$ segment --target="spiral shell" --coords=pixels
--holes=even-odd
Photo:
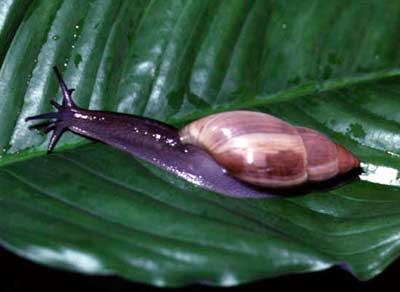
[[[339,174],[343,174],[359,166],[360,160],[342,146],[333,142],[325,136],[311,129],[293,126],[282,120],[264,113],[248,111],[231,111],[211,115],[193,122],[184,127],[180,132],[181,141],[185,144],[194,144],[204,149],[211,154],[218,163],[222,166],[233,176],[248,183],[265,187],[279,188],[300,185],[307,181],[315,182],[329,179]]]

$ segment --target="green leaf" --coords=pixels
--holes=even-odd
[[[233,1],[180,0],[161,1],[75,0],[33,1],[5,0],[0,3],[0,152],[0,243],[7,248],[34,261],[83,273],[115,274],[134,280],[161,286],[180,286],[196,282],[227,286],[285,274],[320,270],[338,264],[360,279],[369,279],[378,274],[399,255],[400,207],[400,99],[398,34],[400,10],[399,1]],[[28,128],[24,120],[27,116],[50,111],[49,100],[61,98],[51,69],[54,64],[62,67],[68,86],[76,88],[75,99],[79,106],[138,114],[181,125],[192,119],[223,110],[249,108],[270,113],[294,124],[309,127],[324,133],[359,156],[364,170],[360,180],[331,191],[278,199],[234,199],[204,190],[163,171],[109,147],[68,134],[63,137],[54,155],[45,156],[48,137]]]

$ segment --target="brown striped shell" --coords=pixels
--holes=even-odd
[[[211,154],[217,162],[221,165],[233,176],[246,182],[260,186],[276,188],[296,186],[308,181],[323,181],[358,167],[360,162],[355,156],[343,147],[333,142],[325,136],[311,129],[293,126],[286,122],[270,115],[263,113],[247,111],[231,111],[211,115],[193,122],[184,127],[180,132],[181,141],[186,144],[193,144],[203,148]]]

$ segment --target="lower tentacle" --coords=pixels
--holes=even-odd
[[[56,127],[53,132],[48,145],[47,153],[50,154],[53,150],[58,141],[62,135],[66,130],[66,128],[62,127]]]
[[[55,122],[51,122],[53,123],[49,123],[48,125],[43,128],[43,132],[46,133],[50,132],[50,131],[55,129],[57,127],[57,123]]]
[[[25,121],[37,120],[42,119],[60,119],[61,115],[59,112],[49,112],[51,113],[39,114],[41,115],[31,116],[26,118]]]
[[[50,104],[58,110],[60,111],[62,108],[62,106],[54,100],[52,100],[51,99]]]

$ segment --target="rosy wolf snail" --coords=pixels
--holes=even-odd
[[[301,185],[308,181],[313,182],[325,181],[358,168],[360,164],[359,160],[343,147],[333,142],[325,136],[311,129],[293,126],[286,122],[268,114],[248,111],[233,111],[214,114],[200,119],[189,124],[179,131],[174,127],[158,121],[138,116],[112,112],[86,110],[77,106],[71,96],[74,89],[68,89],[59,71],[54,67],[55,72],[63,94],[63,101],[61,105],[52,100],[51,104],[59,111],[29,117],[25,120],[48,119],[52,120],[43,131],[53,131],[48,147],[49,154],[63,133],[68,130],[82,136],[98,140],[149,162],[207,189],[230,196],[241,197],[262,197],[274,195],[271,189],[280,189]]]

